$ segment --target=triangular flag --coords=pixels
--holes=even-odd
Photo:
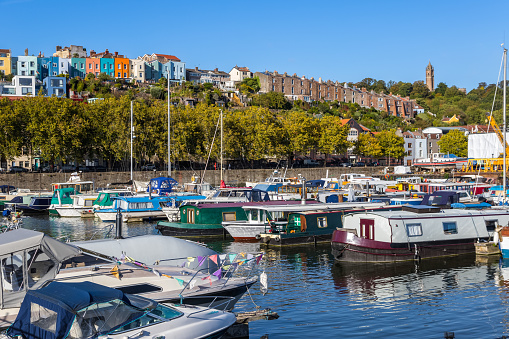
[[[237,262],[239,266],[243,264],[245,261],[246,260],[241,260]]]
[[[195,261],[195,258],[193,257],[189,257],[187,258],[188,262],[187,265],[188,263],[188,267],[190,267],[190,264]]]
[[[229,258],[230,262],[233,262],[237,256],[236,254],[229,254]]]
[[[183,268],[186,264],[188,262],[184,262],[179,266]]]
[[[202,280],[205,280],[209,278],[209,276],[205,276],[207,277],[203,277]]]
[[[254,257],[253,254],[248,254],[247,257],[248,260],[254,259],[252,258]]]
[[[243,257],[247,256],[246,255],[246,253],[242,252],[239,254]]]
[[[197,258],[199,263],[198,266],[201,266],[204,262],[206,259],[206,257],[198,256]]]
[[[219,256],[220,260],[222,260],[222,261],[226,259],[226,254],[222,254],[220,255]]]
[[[194,287],[196,283],[196,279],[195,281],[194,279],[190,281],[189,285],[189,289],[195,288]]]
[[[160,277],[161,275],[161,273],[154,269],[151,271],[156,275]]]
[[[176,282],[178,282],[180,286],[183,286],[184,280],[176,278],[174,279],[178,281]]]
[[[257,266],[262,258],[263,254],[261,254],[257,257],[257,258],[256,260]]]
[[[165,274],[162,274],[160,275],[168,278],[174,278],[172,276]]]
[[[219,279],[221,278],[222,272],[221,268],[220,268],[214,272],[213,275],[217,277]]]
[[[121,273],[119,269],[118,265],[115,265],[110,271],[111,274],[115,277],[120,280],[121,276]]]
[[[228,271],[230,269],[231,265],[227,265],[222,268]]]
[[[216,265],[218,262],[217,263],[218,255],[212,255],[210,256],[209,257],[210,261],[211,259]]]

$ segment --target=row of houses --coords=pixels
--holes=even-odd
[[[46,57],[40,52],[38,56],[29,56],[27,49],[24,56],[12,56],[9,49],[0,49],[0,71],[6,75],[11,74],[19,76],[33,76],[41,82],[48,77],[67,75],[71,78],[78,77],[84,78],[88,74],[92,73],[97,77],[102,73],[114,78],[141,83],[155,83],[164,76],[173,82],[180,82],[189,81],[199,84],[210,83],[224,92],[236,92],[236,83],[255,76],[259,78],[261,87],[260,93],[277,92],[283,93],[289,100],[301,100],[306,102],[319,101],[335,101],[349,103],[358,103],[361,107],[372,108],[386,112],[391,115],[409,119],[425,111],[414,100],[404,97],[370,91],[363,88],[350,87],[339,82],[317,80],[303,76],[291,75],[265,71],[253,73],[249,68],[236,66],[227,72],[218,69],[206,70],[196,68],[186,68],[186,63],[173,55],[152,53],[130,59],[116,52],[105,51],[98,53],[91,49],[89,54],[83,46],[70,45],[71,47],[56,46],[56,51],[51,57]],[[3,96],[11,94],[0,92]]]

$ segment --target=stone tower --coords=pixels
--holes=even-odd
[[[434,69],[430,62],[426,68],[426,84],[431,93],[432,92],[434,91]]]

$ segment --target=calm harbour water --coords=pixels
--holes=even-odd
[[[468,256],[421,262],[419,266],[412,264],[334,264],[329,245],[303,246],[267,250],[259,268],[268,274],[269,292],[263,296],[257,283],[239,302],[235,308],[236,312],[255,310],[255,304],[263,308],[269,308],[278,313],[281,318],[270,321],[255,321],[250,324],[250,338],[259,338],[267,334],[269,338],[301,338],[319,335],[325,338],[444,338],[444,332],[455,332],[455,338],[498,338],[509,334],[509,261],[501,261],[495,258],[489,260]],[[42,217],[24,217],[24,228],[39,230],[59,239],[84,240],[104,235],[107,224],[88,219]],[[260,252],[259,245],[220,240],[206,242],[210,247],[219,252]],[[124,224],[124,235],[156,234],[153,223]]]

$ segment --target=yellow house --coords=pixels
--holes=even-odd
[[[12,66],[11,61],[11,50],[9,49],[0,49],[0,72],[2,72],[6,75],[12,74],[11,73]]]
[[[449,118],[450,117],[444,117],[442,120],[442,122],[450,124],[452,123],[459,122],[459,121],[458,117],[454,114],[453,116]]]

